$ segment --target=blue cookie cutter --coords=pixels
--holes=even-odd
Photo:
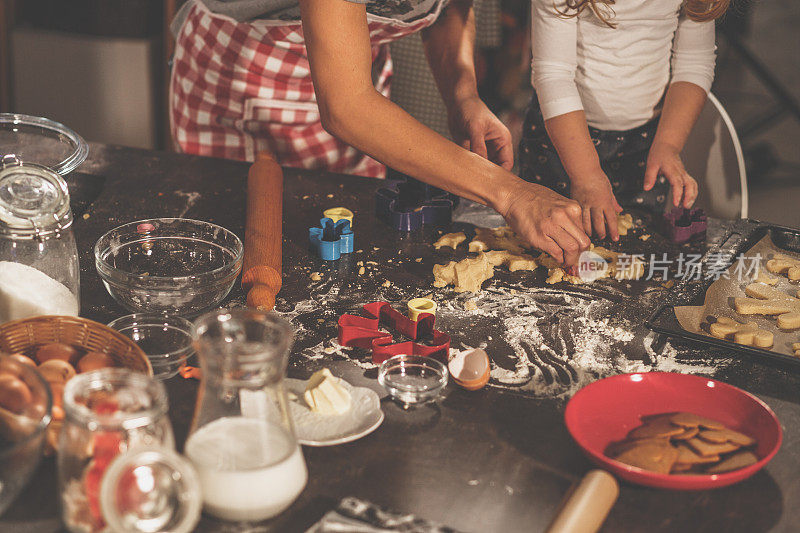
[[[311,245],[323,260],[338,260],[342,254],[348,254],[353,252],[354,248],[354,235],[350,227],[350,223],[347,219],[342,219],[334,223],[332,219],[328,218],[321,218],[319,227],[313,227],[309,228],[309,237]]]
[[[376,190],[376,216],[399,231],[413,231],[424,225],[431,225],[442,226],[451,224],[453,210],[457,202],[458,198],[442,190],[423,183],[411,178],[406,177],[387,187]]]

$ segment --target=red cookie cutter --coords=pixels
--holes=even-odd
[[[416,322],[392,308],[388,302],[375,302],[362,306],[366,316],[343,314],[338,321],[338,343],[343,346],[372,350],[372,360],[376,365],[395,355],[403,354],[432,357],[447,365],[449,357],[450,336],[434,328],[436,316],[426,313],[420,314]],[[399,332],[412,340],[395,344],[392,334],[379,329],[381,325],[388,329]],[[421,339],[430,344],[420,344]]]

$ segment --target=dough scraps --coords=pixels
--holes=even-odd
[[[790,281],[795,281],[800,280],[800,260],[781,254],[775,253],[772,259],[768,260],[766,264],[766,267],[769,272],[786,275]]]
[[[635,256],[615,252],[599,246],[592,245],[589,250],[607,262],[608,268],[595,279],[613,278],[618,280],[633,279],[640,279],[644,274],[645,266],[641,259]],[[563,281],[573,284],[582,284],[591,282],[563,269],[549,254],[543,253],[536,259],[538,263],[548,268],[548,277],[545,283],[554,284]]]
[[[449,233],[444,235],[437,240],[433,245],[435,249],[439,249],[446,246],[451,248],[455,250],[459,244],[466,240],[466,235],[462,232],[455,233]]]
[[[467,258],[458,262],[452,261],[444,265],[434,265],[433,270],[435,287],[444,287],[450,284],[454,284],[456,292],[479,292],[484,281],[493,277],[494,273],[494,267],[485,253],[480,253],[475,257]]]
[[[626,236],[629,230],[633,228],[634,226],[633,218],[631,214],[617,214],[617,222],[618,232],[620,236]]]
[[[504,250],[486,252],[487,259],[494,266],[499,266],[504,265],[512,272],[522,270],[534,271],[538,265],[534,257],[521,253],[516,253]]]
[[[528,244],[515,234],[509,226],[505,226],[497,228],[488,228],[476,227],[476,236],[469,244],[469,252],[482,252],[492,250],[504,250],[519,254],[523,253],[524,249],[528,247]]]
[[[724,317],[715,317],[716,321],[709,326],[710,334],[716,338],[732,340],[739,344],[754,346],[764,348],[768,348],[772,346],[774,341],[774,335],[770,332],[759,328],[755,322],[749,322],[745,324],[740,323],[730,318]]]

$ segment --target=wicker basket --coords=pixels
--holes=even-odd
[[[153,371],[148,358],[135,342],[116,331],[102,324],[87,319],[68,316],[40,316],[8,322],[0,326],[0,351],[10,353],[22,353],[33,358],[36,346],[52,343],[63,343],[87,351],[105,352],[114,362],[116,366],[127,368],[153,376]]]
[[[153,370],[148,358],[137,344],[120,333],[100,323],[86,319],[69,316],[38,316],[0,324],[0,352],[13,353],[21,353],[34,359],[36,347],[43,344],[62,343],[87,351],[104,352],[113,360],[116,366],[126,368],[153,376]],[[62,425],[62,421],[53,420],[47,429],[45,453],[51,455],[57,448],[58,434]]]

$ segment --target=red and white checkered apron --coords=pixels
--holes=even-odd
[[[330,135],[322,126],[315,95],[300,21],[262,20],[240,23],[229,17],[213,13],[201,2],[195,0],[177,37],[170,88],[171,125],[173,138],[182,152],[224,158],[253,161],[256,152],[267,147],[284,166],[316,169],[374,177],[385,177],[385,167],[377,161]],[[374,85],[379,92],[388,97],[392,67],[388,43],[434,24],[446,0],[438,0],[433,10],[426,16],[409,23],[367,14],[372,47]]]

